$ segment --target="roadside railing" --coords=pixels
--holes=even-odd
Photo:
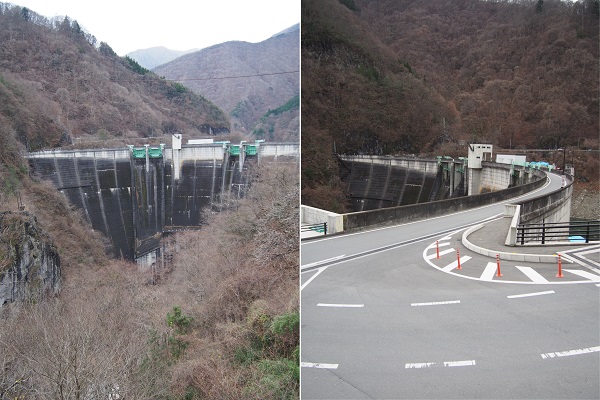
[[[301,232],[311,232],[322,233],[323,235],[327,235],[327,224],[328,223],[324,222],[323,223],[313,224],[303,224],[301,227]]]
[[[517,229],[517,243],[521,245],[528,244],[544,244],[557,241],[568,242],[588,243],[599,240],[600,236],[600,220],[594,220],[592,221],[581,221],[565,223],[518,224]]]

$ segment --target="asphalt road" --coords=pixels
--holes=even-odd
[[[438,269],[425,259],[435,241],[450,237],[463,227],[502,214],[505,207],[501,204],[439,218],[356,234],[303,242],[301,246],[302,267],[301,282],[301,399],[500,398],[558,398],[600,399],[600,288],[597,283],[585,279],[579,284],[554,284],[526,285],[470,278]],[[541,192],[560,188],[560,179],[553,175],[551,182]]]

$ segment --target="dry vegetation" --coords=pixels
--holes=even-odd
[[[81,139],[103,141],[116,137],[132,139],[157,137],[183,131],[189,134],[228,133],[229,121],[223,112],[210,102],[177,83],[167,81],[140,66],[130,58],[117,56],[107,43],[97,43],[94,36],[82,30],[77,22],[65,17],[56,17],[50,20],[24,8],[0,2],[0,125],[13,129],[18,140],[30,150],[69,144]]]
[[[179,234],[171,238],[170,248],[175,249],[173,260],[156,285],[148,285],[150,280],[129,263],[106,259],[102,242],[88,232],[80,216],[68,207],[56,191],[47,187],[30,188],[33,184],[25,178],[22,189],[28,209],[35,212],[41,224],[54,239],[63,262],[63,288],[59,296],[39,303],[4,306],[0,328],[0,398],[62,399],[111,398],[111,394],[130,399],[195,399],[206,398],[237,399],[241,398],[270,399],[297,398],[299,381],[298,238],[298,170],[296,165],[258,166],[255,182],[245,199],[232,204],[232,209],[211,216],[209,225],[199,231]],[[46,208],[37,203],[40,196],[45,198]]]
[[[440,155],[459,147],[466,156],[466,142],[492,143],[497,149],[557,149],[566,147],[575,165],[577,184],[582,190],[599,191],[598,30],[599,4],[597,0],[566,2],[556,0],[484,1],[462,0],[437,1],[303,0],[302,6],[302,199],[305,204],[337,211],[346,210],[344,195],[339,183],[338,165],[331,155],[334,149],[339,153]],[[531,158],[553,156],[550,152],[530,153]]]

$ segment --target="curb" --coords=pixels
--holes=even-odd
[[[482,228],[485,224],[479,224],[467,229],[462,236],[462,244],[468,249],[476,253],[489,257],[494,258],[498,255],[500,259],[504,260],[525,262],[544,263],[556,263],[558,258],[557,254],[550,255],[530,254],[520,253],[502,252],[486,249],[473,244],[468,240],[468,236],[472,233]],[[562,263],[571,263],[563,258]]]

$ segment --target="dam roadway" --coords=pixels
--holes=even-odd
[[[575,398],[590,399],[600,397],[600,276],[597,269],[576,264],[565,264],[565,278],[556,278],[556,266],[537,263],[502,261],[502,277],[495,277],[496,268],[490,269],[491,259],[464,249],[459,242],[462,232],[469,226],[486,221],[493,226],[501,221],[504,206],[504,202],[493,205],[418,222],[301,242],[301,399],[498,398]],[[550,173],[545,187],[520,198],[532,197],[561,188],[561,177]],[[452,263],[457,259],[453,248],[459,249],[463,267],[459,272]],[[440,242],[440,259],[435,254],[435,242]],[[597,245],[592,252],[595,260],[598,250]]]

